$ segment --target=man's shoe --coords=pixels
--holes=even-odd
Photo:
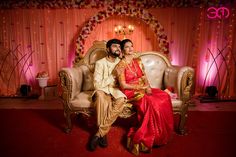
[[[107,138],[106,134],[105,136],[99,138],[99,146],[104,148],[108,146]]]
[[[99,137],[97,136],[93,136],[91,140],[90,139],[89,148],[90,151],[94,151],[96,148],[99,142]]]

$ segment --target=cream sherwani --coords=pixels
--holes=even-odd
[[[110,94],[116,99],[122,97],[127,97],[118,89],[120,88],[115,87],[115,81],[113,77],[112,72],[116,65],[119,63],[120,59],[117,57],[115,60],[115,62],[109,62],[106,58],[106,57],[97,61],[95,65],[94,79],[94,83],[95,91],[97,90],[101,90],[105,92],[106,94]]]
[[[107,61],[106,57],[97,61],[95,65],[94,80],[94,84],[95,90],[94,94],[95,98],[94,104],[96,108],[97,114],[97,124],[99,128],[97,133],[96,134],[96,135],[101,137],[105,135],[109,132],[110,128],[113,123],[117,118],[122,111],[123,110],[126,96],[120,91],[118,87],[115,87],[115,80],[112,75],[112,72],[116,65],[119,63],[120,59],[116,58],[114,62]]]

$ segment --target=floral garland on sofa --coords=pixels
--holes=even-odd
[[[95,16],[91,17],[87,23],[82,29],[78,37],[77,42],[77,51],[76,56],[80,57],[78,59],[82,58],[84,54],[84,48],[85,40],[94,29],[96,25],[102,22],[108,18],[109,17],[115,15],[124,15],[132,17],[137,17],[139,18],[151,27],[156,35],[159,41],[159,47],[161,48],[160,51],[165,54],[169,54],[169,44],[167,40],[167,37],[164,32],[164,28],[163,27],[155,17],[146,11],[146,10],[129,6],[110,6],[106,9],[108,10],[98,12]]]

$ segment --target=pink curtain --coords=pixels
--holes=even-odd
[[[39,91],[37,80],[35,78],[38,72],[45,71],[49,73],[49,80],[48,85],[59,85],[58,71],[63,67],[72,66],[72,62],[74,58],[76,41],[79,32],[88,19],[103,9],[14,9],[0,10],[0,11],[0,56],[0,82],[2,86],[0,90],[0,95],[5,96],[14,95],[19,93],[19,89],[22,84],[27,84],[31,86],[35,92]],[[203,87],[210,85],[215,85],[220,89],[222,95],[231,96],[235,96],[236,81],[235,66],[234,58],[236,58],[235,28],[235,12],[232,8],[230,18],[221,20],[208,20],[206,14],[206,9],[194,8],[160,8],[156,9],[147,9],[161,23],[164,28],[168,38],[170,46],[170,56],[174,65],[186,65],[191,66],[195,69],[196,73],[195,81],[196,85],[195,90],[196,94],[204,94]],[[131,24],[135,26],[134,33],[125,37],[133,40],[136,51],[141,51],[159,50],[157,38],[152,30],[149,26],[139,19],[125,16],[117,17],[114,16],[109,18],[97,26],[85,41],[85,53],[95,40],[107,40],[113,38],[123,39],[123,36],[117,36],[114,32],[115,25],[127,25]],[[227,58],[227,67],[222,56],[217,57],[217,64],[221,65],[220,72],[220,85],[218,84],[219,80],[214,65],[206,77],[208,70],[213,60],[210,51],[215,57],[218,53],[218,49],[221,50],[226,47],[222,54]],[[228,80],[234,83],[229,86]]]

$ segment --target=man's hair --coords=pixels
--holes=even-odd
[[[109,48],[110,48],[112,44],[120,44],[122,42],[118,39],[112,39],[110,40],[106,43],[106,47]]]
[[[124,47],[125,43],[130,42],[133,44],[133,42],[129,39],[126,39],[122,40],[120,44],[121,48],[121,50],[124,50]]]

